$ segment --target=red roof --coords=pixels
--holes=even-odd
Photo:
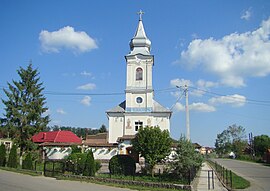
[[[81,144],[82,142],[82,140],[76,135],[73,132],[69,131],[52,131],[50,132],[41,132],[37,134],[32,137],[32,141],[35,143],[53,142],[54,143],[77,143]]]

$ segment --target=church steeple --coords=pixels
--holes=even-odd
[[[140,10],[140,12],[138,12],[139,16],[139,21],[137,29],[134,36],[131,40],[129,46],[130,44],[130,49],[131,51],[129,55],[143,54],[144,55],[150,55],[151,43],[151,42],[147,37],[144,28],[142,20],[142,14],[144,14],[145,13]]]

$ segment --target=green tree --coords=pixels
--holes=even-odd
[[[103,133],[107,132],[107,131],[106,127],[103,123],[99,130],[99,133]]]
[[[22,167],[24,169],[33,170],[33,168],[32,157],[31,152],[28,152],[26,155],[25,159],[23,160]]]
[[[7,122],[7,126],[11,128],[15,127],[17,131],[15,139],[18,144],[20,148],[20,155],[21,157],[25,149],[30,149],[33,145],[31,141],[31,137],[36,133],[41,131],[45,128],[49,121],[49,115],[45,116],[44,113],[49,109],[45,107],[46,102],[44,101],[46,100],[42,93],[43,89],[43,83],[38,82],[40,81],[39,74],[37,70],[32,68],[32,64],[29,64],[27,68],[23,69],[22,67],[17,71],[20,78],[19,82],[13,80],[13,85],[10,83],[8,83],[8,89],[3,89],[7,97],[7,100],[2,100],[5,106],[5,115]]]
[[[217,138],[215,144],[217,154],[222,155],[228,154],[228,152],[232,151],[237,155],[235,156],[240,156],[244,153],[243,152],[248,145],[246,138],[246,134],[245,130],[246,129],[241,126],[237,126],[236,124],[230,126],[220,134],[217,135]]]
[[[180,178],[184,177],[188,174],[189,174],[190,169],[194,168],[199,169],[202,163],[203,159],[200,153],[195,151],[195,148],[191,142],[185,138],[186,137],[181,136],[178,142],[176,150],[176,154],[174,155],[172,160],[169,164],[169,168]]]
[[[10,151],[8,161],[7,166],[11,168],[17,168],[18,161],[17,158],[17,147],[14,143]]]
[[[170,137],[169,132],[166,130],[162,131],[159,127],[150,127],[146,126],[146,127],[142,128],[144,127],[139,128],[138,132],[135,137],[132,141],[133,148],[143,157],[144,157],[146,161],[149,166],[149,170],[152,172],[152,176],[154,176],[154,170],[153,172],[154,167],[157,163],[162,161],[165,157],[169,155],[171,151],[171,145],[172,141]]]
[[[259,136],[255,136],[254,139],[254,148],[256,156],[262,157],[267,150],[268,149],[270,148],[270,137],[267,135],[261,135]]]
[[[1,144],[0,147],[0,166],[5,166],[6,162],[6,148],[4,144]]]
[[[87,154],[84,168],[83,175],[86,176],[95,176],[96,170],[96,166],[95,161],[94,159],[92,150],[91,150],[87,152]]]

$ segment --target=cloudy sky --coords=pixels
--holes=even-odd
[[[115,1],[60,0],[56,1],[48,0],[44,1],[24,0],[26,1],[2,0],[0,4],[0,21],[1,25],[0,36],[0,98],[5,99],[3,88],[7,88],[7,82],[19,79],[16,71],[20,66],[26,67],[31,59],[35,68],[39,70],[41,80],[45,88],[44,93],[51,118],[50,125],[59,125],[94,128],[98,128],[104,123],[108,128],[108,122],[105,111],[114,107],[125,99],[124,90],[125,90],[126,66],[124,56],[129,53],[129,42],[135,32],[138,22],[137,11],[144,10],[143,21],[146,33],[152,44],[151,53],[156,57],[153,72],[153,83],[155,91],[155,99],[166,107],[173,110],[171,121],[171,136],[177,140],[181,134],[185,134],[185,98],[183,94],[183,90],[175,87],[189,85],[190,124],[192,141],[207,146],[213,146],[217,133],[220,133],[230,125],[235,124],[243,126],[248,134],[258,135],[265,134],[270,135],[270,77],[270,1],[264,0],[248,1],[180,1],[176,0],[166,1],[127,1],[123,0]],[[4,113],[4,105],[0,102],[0,118]]]

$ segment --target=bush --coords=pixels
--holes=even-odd
[[[67,171],[70,171],[75,173],[76,174],[83,174],[83,171],[85,167],[86,155],[85,153],[74,153],[70,155],[69,155],[67,159],[67,162],[66,167]]]
[[[30,152],[29,151],[26,155],[26,156],[22,163],[22,168],[24,169],[33,170],[32,156]]]
[[[11,168],[17,168],[17,146],[15,145],[13,145],[10,151],[8,161],[7,166]]]
[[[136,170],[136,164],[134,160],[131,156],[127,155],[116,155],[112,157],[109,163],[109,170],[111,174],[128,175],[134,175]]]
[[[91,149],[87,154],[85,163],[83,173],[84,176],[95,176],[96,168],[96,166],[92,151]]]
[[[97,160],[95,160],[95,162],[96,172],[97,172],[101,169],[102,165],[101,166],[101,161]]]
[[[6,149],[4,144],[1,144],[0,147],[0,166],[5,166],[6,162]]]

